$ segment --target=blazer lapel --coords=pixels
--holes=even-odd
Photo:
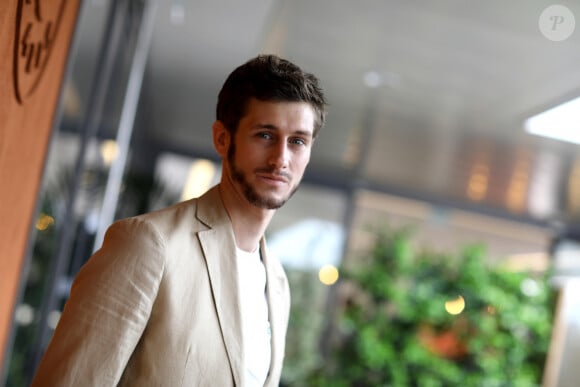
[[[198,206],[198,218],[208,225],[211,229],[199,232],[198,235],[207,265],[216,309],[230,364],[236,385],[242,386],[244,369],[243,355],[241,310],[239,298],[235,240],[232,227],[227,214],[219,196],[219,192],[214,188],[207,194],[201,197]]]

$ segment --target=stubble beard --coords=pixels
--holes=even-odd
[[[231,142],[227,156],[230,169],[230,177],[241,186],[243,195],[249,203],[257,207],[271,210],[280,208],[292,197],[299,187],[299,183],[293,188],[287,197],[278,200],[276,199],[269,198],[259,194],[253,186],[248,182],[243,173],[243,172],[238,169],[235,162],[235,154],[236,150],[234,142]],[[273,168],[268,170],[264,167],[263,172],[270,173],[274,172]]]

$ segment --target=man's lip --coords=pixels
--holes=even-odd
[[[289,179],[286,176],[277,174],[268,174],[260,173],[262,174],[258,174],[258,176],[263,178],[275,181],[287,183]]]

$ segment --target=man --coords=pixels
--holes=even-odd
[[[224,84],[218,98],[217,119],[213,125],[213,143],[223,162],[221,182],[202,196],[159,211],[115,222],[107,232],[103,245],[79,272],[55,333],[32,385],[69,386],[111,386],[115,385],[154,386],[278,386],[281,373],[290,302],[287,280],[279,262],[268,254],[263,235],[275,211],[283,205],[296,190],[309,161],[312,144],[325,119],[325,100],[317,79],[286,60],[271,55],[256,57],[232,72]]]

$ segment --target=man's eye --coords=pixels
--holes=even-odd
[[[266,132],[261,132],[256,135],[259,137],[265,139],[272,139],[273,137],[270,133]]]
[[[300,138],[295,138],[290,140],[291,143],[297,145],[306,145],[306,141],[304,139]]]

